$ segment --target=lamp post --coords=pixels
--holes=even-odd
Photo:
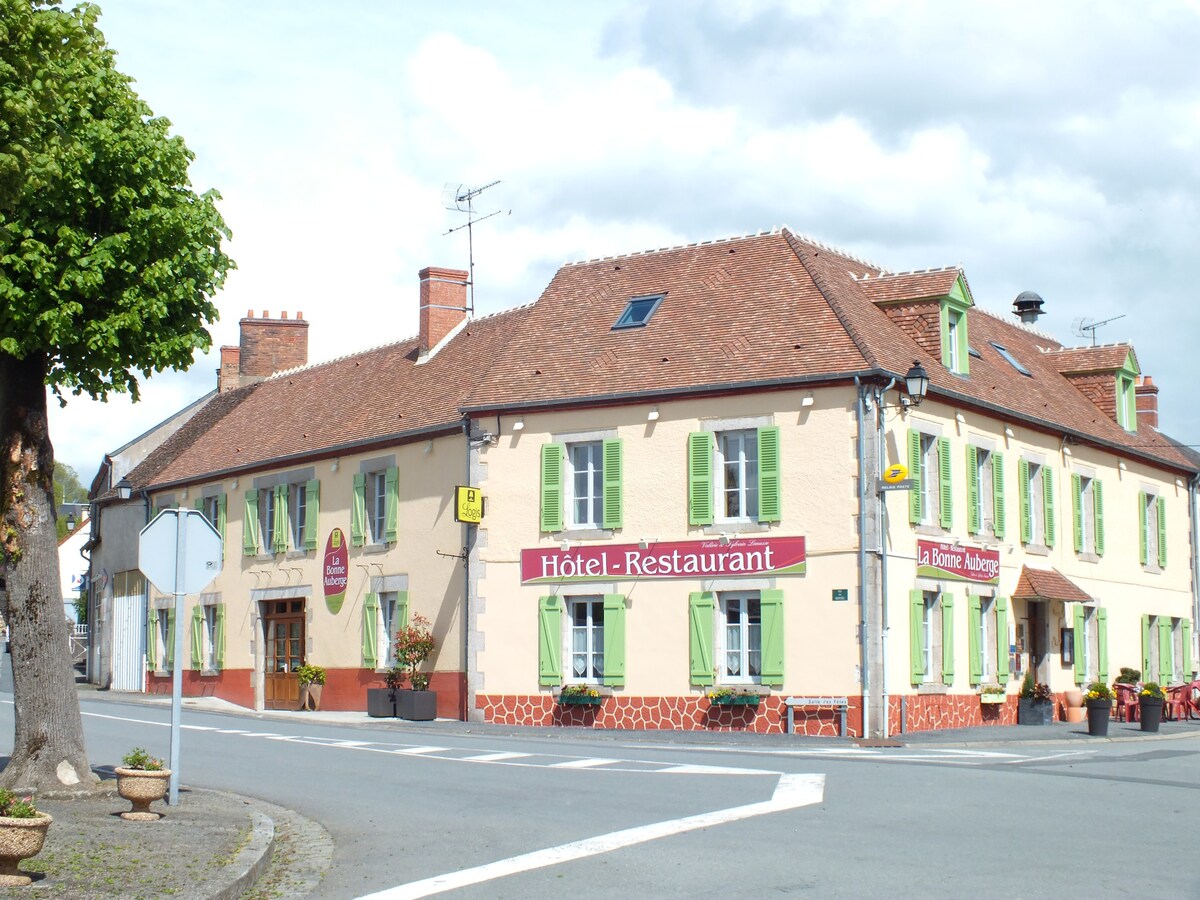
[[[132,485],[127,476],[119,481],[116,486],[117,498],[123,501],[130,499],[132,492]]]

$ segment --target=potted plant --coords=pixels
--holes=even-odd
[[[1141,670],[1134,669],[1127,667],[1121,667],[1119,676],[1115,679],[1115,684],[1126,684],[1135,685],[1139,683],[1142,675]]]
[[[300,689],[299,709],[315,711],[319,709],[321,697],[326,680],[326,671],[322,666],[306,663],[296,668]]]
[[[165,768],[161,759],[150,756],[145,749],[135,747],[122,758],[123,766],[115,768],[118,794],[132,804],[131,810],[120,813],[121,818],[131,821],[154,821],[161,818],[161,814],[150,810],[150,803],[164,799],[168,789],[171,771]]]
[[[367,688],[367,712],[369,717],[397,717],[397,692],[404,680],[404,670],[398,666],[392,666],[385,675],[385,688]]]
[[[53,820],[51,816],[36,809],[32,797],[21,798],[8,789],[0,789],[0,886],[21,886],[30,884],[32,878],[19,872],[19,865],[22,860],[36,855],[42,850],[48,829]]]
[[[712,705],[729,706],[739,705],[758,706],[760,701],[760,694],[753,692],[726,687],[710,691],[706,695]]]
[[[401,718],[418,721],[427,721],[436,718],[436,692],[428,690],[430,674],[418,672],[418,668],[433,652],[436,647],[436,640],[432,634],[429,620],[419,614],[413,617],[411,623],[397,632],[395,644],[395,655],[397,666],[405,675],[409,684],[409,689],[397,691],[397,715]]]
[[[1053,696],[1046,684],[1035,682],[1032,672],[1026,672],[1019,695],[1018,712],[1018,723],[1024,725],[1045,725],[1053,722]]]
[[[1164,702],[1164,693],[1157,682],[1146,682],[1138,693],[1140,729],[1146,732],[1158,732],[1161,721]]]
[[[1004,686],[994,683],[981,685],[979,697],[982,704],[1003,704],[1007,698],[1006,690]]]
[[[599,706],[603,699],[599,690],[586,684],[567,684],[560,690],[558,697],[558,702],[563,705]]]
[[[1097,681],[1089,684],[1085,697],[1085,703],[1087,708],[1088,732],[1090,736],[1106,736],[1112,708],[1112,703],[1115,697],[1113,690],[1103,682]]]

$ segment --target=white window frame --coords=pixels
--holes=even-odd
[[[961,362],[959,354],[959,348],[958,331],[962,314],[950,308],[947,315],[947,332],[949,367],[950,371],[957,373],[961,372]]]
[[[258,489],[260,538],[260,551],[265,554],[272,554],[274,550],[274,527],[276,511],[276,500],[274,487],[267,487]]]
[[[396,665],[395,648],[395,635],[397,630],[396,615],[399,595],[397,591],[384,591],[377,594],[378,599],[377,648],[376,659],[380,661],[378,665],[384,669],[389,669]]]
[[[603,441],[599,440],[566,442],[566,460],[565,497],[569,528],[593,528],[598,529],[603,527]],[[584,497],[577,492],[576,478],[581,474],[586,476],[589,490]],[[576,452],[587,454],[583,471],[577,465]],[[585,513],[582,517],[578,515],[577,504],[581,500],[585,505]]]
[[[1096,512],[1094,488],[1095,481],[1094,477],[1080,473],[1080,492],[1079,496],[1082,538],[1081,552],[1085,554],[1096,554]]]
[[[993,681],[997,678],[997,641],[995,635],[997,626],[996,615],[995,598],[990,596],[980,596],[980,632],[979,641],[982,683],[987,683]]]
[[[762,684],[762,629],[761,592],[756,590],[746,591],[718,591],[716,642],[715,652],[720,683],[728,685]],[[732,651],[738,654],[738,667],[740,671],[736,675],[730,672],[729,655]],[[729,623],[730,603],[738,603],[738,622]],[[736,629],[738,633],[738,647],[730,650],[729,629]],[[757,606],[757,622],[753,622],[752,603]],[[757,675],[753,670],[754,655],[757,654]]]
[[[603,683],[605,644],[604,621],[604,599],[602,595],[565,596],[564,637],[565,683],[598,685]],[[584,674],[577,674],[576,656],[582,658]],[[582,612],[582,624],[576,624],[577,615]],[[577,642],[581,645],[577,650]]]
[[[714,521],[719,522],[757,522],[759,513],[759,461],[758,432],[756,428],[722,430],[714,432],[713,479],[718,495]],[[731,488],[726,478],[728,462],[736,468],[740,481],[739,485]],[[729,515],[730,495],[736,495],[739,513],[735,515]],[[733,448],[737,453],[737,459],[728,459],[727,454],[732,457],[727,442],[737,441],[737,446]],[[752,443],[753,450],[747,454],[747,445]]]
[[[941,592],[925,590],[923,595],[922,632],[924,663],[923,684],[942,683],[941,647],[942,639],[942,623]]]
[[[1045,546],[1045,521],[1046,515],[1044,482],[1042,473],[1043,464],[1034,460],[1026,458],[1029,477],[1030,540],[1030,545]]]
[[[1158,570],[1159,557],[1158,548],[1159,544],[1158,501],[1159,494],[1146,490],[1144,494],[1146,530],[1146,569]]]
[[[207,671],[214,671],[218,670],[216,640],[217,608],[214,604],[202,605],[203,616],[202,633],[202,668]]]
[[[365,472],[365,499],[367,543],[377,545],[386,544],[387,501],[386,468]]]
[[[172,672],[174,667],[168,667],[168,649],[171,639],[169,610],[165,607],[158,610],[157,631],[156,639],[159,645],[158,662],[158,669],[165,672]],[[174,660],[174,664],[178,664],[179,660]]]
[[[214,528],[219,528],[219,523],[218,519],[219,515],[220,495],[213,495],[202,498],[202,512]]]
[[[941,495],[939,455],[938,448],[939,436],[922,430],[920,434],[921,453],[920,453],[922,505],[921,525],[932,526],[940,526]]]
[[[288,485],[288,526],[289,538],[293,549],[301,550],[305,548],[304,535],[307,517],[307,484],[303,482],[297,482]]]
[[[976,445],[976,461],[980,526],[980,534],[995,534],[995,499],[992,449]]]
[[[1169,643],[1171,650],[1170,670],[1171,674],[1171,683],[1178,684],[1184,680],[1184,673],[1182,673],[1182,638],[1181,619],[1172,617]]]

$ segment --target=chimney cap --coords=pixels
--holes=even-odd
[[[1026,290],[1021,292],[1013,302],[1013,311],[1024,323],[1033,324],[1043,313],[1042,307],[1044,303],[1043,298],[1035,292]]]

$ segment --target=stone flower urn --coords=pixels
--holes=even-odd
[[[150,810],[150,803],[164,799],[168,790],[171,771],[167,769],[157,770],[147,770],[118,767],[114,770],[117,776],[117,793],[132,804],[131,810],[120,813],[121,818],[131,821],[156,821],[163,815]]]
[[[31,877],[20,873],[18,866],[22,860],[35,856],[42,850],[48,829],[53,820],[49,814],[39,812],[36,816],[28,818],[0,817],[0,886],[23,886],[31,883]]]

